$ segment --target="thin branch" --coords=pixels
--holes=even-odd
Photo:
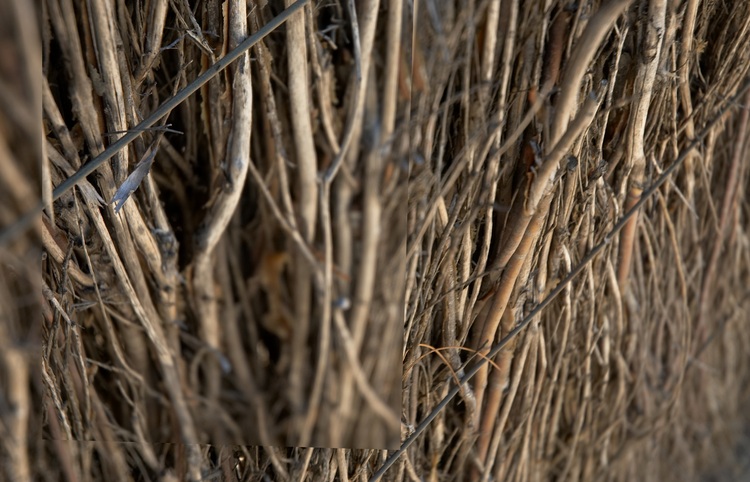
[[[277,28],[293,14],[305,5],[309,0],[298,0],[295,4],[285,10],[265,25],[255,34],[247,38],[236,48],[220,59],[181,91],[166,101],[149,116],[118,140],[85,165],[75,174],[56,187],[53,193],[53,201],[58,199],[71,188],[92,173],[136,138],[141,135],[142,131],[154,125],[163,117],[167,115],[176,107],[229,65],[240,57],[256,43],[261,40]],[[44,210],[44,203],[40,202],[36,207],[21,217],[17,222],[0,232],[0,246],[4,246],[12,239],[23,233],[34,220]]]
[[[385,473],[407,450],[460,391],[462,386],[470,380],[513,339],[545,308],[562,292],[566,289],[567,285],[581,273],[587,266],[604,248],[608,246],[612,239],[636,213],[682,164],[690,152],[701,144],[704,138],[719,122],[727,112],[738,105],[740,100],[750,89],[750,82],[747,82],[736,95],[726,102],[725,106],[706,126],[681,154],[643,194],[637,204],[633,208],[626,212],[607,234],[603,241],[590,250],[580,263],[573,268],[544,299],[531,310],[523,320],[489,351],[486,357],[481,357],[476,364],[467,370],[459,385],[453,386],[444,398],[435,407],[416,428],[412,434],[403,442],[398,450],[388,457],[381,467],[370,477],[370,482],[377,482]]]

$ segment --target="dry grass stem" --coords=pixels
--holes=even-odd
[[[750,95],[750,3],[643,0],[435,0],[135,1],[11,0],[0,9],[0,374],[0,480],[111,480],[342,481],[743,480],[748,474],[750,371],[748,315],[750,278],[748,132]]]

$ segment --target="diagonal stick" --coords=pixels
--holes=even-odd
[[[59,199],[62,195],[116,154],[136,138],[146,129],[152,126],[205,84],[212,78],[287,20],[292,15],[303,7],[310,0],[298,0],[260,29],[253,35],[244,40],[240,45],[219,60],[182,90],[162,104],[149,116],[111,145],[95,158],[83,166],[73,175],[60,184],[53,192],[52,201]],[[44,209],[44,203],[40,202],[34,209],[28,212],[12,225],[0,231],[0,246],[5,245],[13,239],[24,232]]]
[[[370,482],[377,482],[384,474],[406,451],[409,447],[458,393],[463,385],[467,383],[488,361],[492,359],[544,309],[552,302],[577,275],[581,273],[588,263],[607,246],[616,233],[623,228],[630,218],[636,214],[642,206],[683,162],[693,150],[701,143],[703,139],[731,108],[738,106],[741,98],[750,88],[749,81],[730,99],[718,115],[708,122],[706,126],[677,158],[648,189],[643,192],[641,198],[613,227],[601,243],[594,247],[550,293],[547,297],[538,304],[526,317],[483,357],[473,366],[467,370],[459,385],[455,385],[441,401],[417,427],[411,435],[404,441],[399,449],[390,456],[370,479]]]

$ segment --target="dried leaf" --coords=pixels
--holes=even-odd
[[[153,146],[147,153],[142,161],[137,165],[135,169],[117,190],[110,203],[116,203],[115,208],[115,213],[118,213],[126,201],[130,196],[138,187],[150,170],[152,164],[156,154],[156,150]]]

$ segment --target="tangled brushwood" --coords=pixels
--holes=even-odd
[[[0,480],[243,481],[391,480],[395,481],[734,480],[750,473],[750,388],[750,231],[750,139],[750,3],[706,0],[420,0],[233,0],[41,1],[14,0],[1,17],[0,68],[3,78],[0,115]]]

